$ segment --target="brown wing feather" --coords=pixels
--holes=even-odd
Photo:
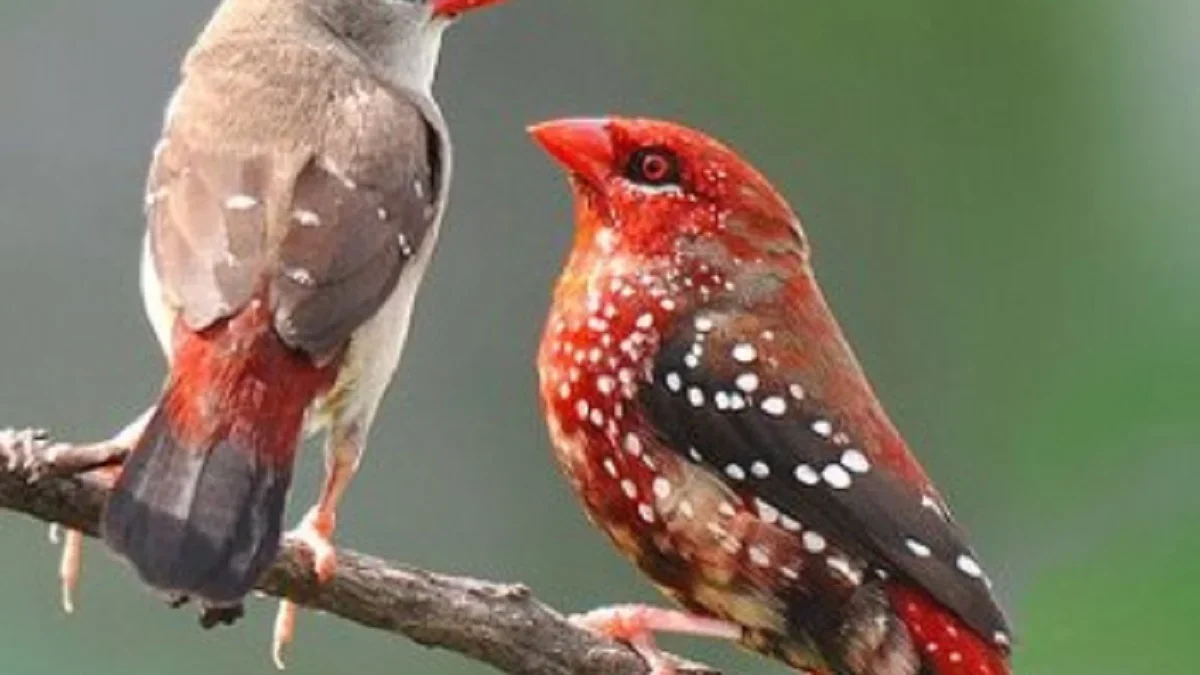
[[[288,227],[277,252],[278,266],[273,285],[277,327],[287,343],[316,355],[324,355],[342,344],[360,323],[375,312],[394,289],[403,266],[425,243],[436,219],[433,172],[437,164],[428,160],[427,144],[433,133],[422,126],[410,128],[403,150],[386,155],[356,157],[350,173],[334,160],[317,157],[303,168],[296,179]]]
[[[153,257],[164,292],[193,331],[238,312],[257,294],[264,294],[273,305],[276,329],[287,344],[321,358],[339,350],[356,328],[379,308],[395,287],[406,262],[423,246],[438,217],[442,139],[416,105],[370,82],[356,82],[344,105],[332,107],[326,129],[309,134],[311,143],[283,140],[238,138],[237,142],[203,142],[205,122],[188,118],[184,107],[170,123],[151,169],[147,200],[147,214]]]
[[[202,329],[218,319],[234,313],[249,300],[266,264],[265,225],[267,211],[262,197],[270,179],[270,162],[261,156],[247,159],[231,158],[195,151],[183,139],[167,139],[152,166],[147,203],[147,216],[153,254],[159,277],[170,301],[181,310],[187,325],[194,330]]]

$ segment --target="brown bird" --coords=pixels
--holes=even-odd
[[[431,91],[445,29],[461,14],[500,0],[224,0],[185,58],[181,83],[167,107],[162,138],[155,148],[145,200],[147,219],[141,282],[146,311],[171,368],[160,400],[113,440],[89,446],[54,446],[30,463],[79,470],[125,461],[102,518],[102,538],[144,581],[176,605],[193,598],[201,605],[203,626],[233,622],[242,614],[242,599],[276,557],[296,452],[304,429],[327,431],[325,479],[318,499],[293,534],[312,551],[317,577],[328,580],[337,566],[332,540],[339,501],[358,467],[378,405],[399,362],[418,288],[435,247],[450,180],[451,150],[445,122]],[[62,563],[66,598],[78,575],[79,535],[70,534]],[[285,602],[277,621],[273,655],[291,638],[295,607]]]
[[[595,524],[686,612],[631,606],[599,610],[579,619],[583,624],[632,643],[661,675],[672,670],[654,647],[652,632],[669,630],[733,639],[802,671],[827,675],[1007,675],[1011,632],[964,532],[879,403],[815,281],[808,240],[793,210],[765,178],[733,151],[699,132],[665,122],[614,118],[549,122],[532,128],[533,137],[567,170],[575,196],[575,241],[557,286],[538,357],[540,392],[557,459]]]

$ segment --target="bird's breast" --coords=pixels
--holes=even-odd
[[[770,594],[774,579],[798,579],[801,571],[794,565],[800,558],[795,537],[763,520],[752,501],[744,500],[715,476],[687,459],[687,449],[668,448],[643,414],[638,401],[639,389],[650,384],[652,365],[660,345],[690,301],[675,293],[660,275],[637,273],[620,276],[596,276],[578,287],[582,297],[557,304],[548,321],[538,355],[540,389],[556,459],[584,505],[589,518],[611,538],[617,547],[674,597],[693,599],[692,605],[747,626],[778,632],[783,620],[783,605]]]

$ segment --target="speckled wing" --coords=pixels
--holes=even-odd
[[[434,132],[415,111],[393,153],[380,155],[368,163],[358,162],[349,174],[325,157],[314,157],[300,172],[295,181],[288,225],[277,252],[278,262],[272,281],[277,329],[288,344],[319,356],[337,349],[363,321],[372,316],[389,297],[405,266],[425,243],[436,222],[440,149]]]
[[[653,381],[638,394],[642,412],[669,448],[709,469],[733,489],[768,502],[792,518],[836,540],[839,547],[877,570],[919,586],[990,641],[1008,632],[1007,621],[991,596],[988,582],[965,541],[964,533],[939,504],[876,463],[855,445],[855,429],[844,428],[806,388],[798,373],[788,372],[775,352],[777,343],[757,339],[751,342],[721,327],[753,324],[753,318],[735,312],[706,311],[680,321],[676,333],[666,336],[653,365]]]
[[[287,344],[321,359],[337,351],[360,324],[375,313],[396,286],[403,268],[425,241],[438,216],[441,140],[416,106],[398,105],[384,115],[357,120],[350,138],[299,149],[273,149],[269,143],[233,147],[199,143],[182,133],[167,133],[153,163],[147,196],[147,213],[153,259],[166,296],[192,330],[199,330],[238,311],[254,297],[267,297],[273,306],[276,330]]]

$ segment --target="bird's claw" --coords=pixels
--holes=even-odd
[[[305,515],[298,527],[286,536],[300,544],[312,555],[313,569],[318,583],[325,583],[332,579],[336,571],[337,563],[336,549],[331,541],[335,527],[335,519],[334,514],[314,507]],[[279,671],[286,668],[283,656],[286,646],[293,641],[297,611],[297,606],[289,600],[283,600],[280,604],[274,625],[271,652],[272,660]]]
[[[324,583],[330,580],[336,572],[337,560],[336,550],[332,542],[335,523],[333,515],[313,509],[306,514],[297,528],[286,535],[301,544],[312,556],[313,569],[318,581]]]
[[[568,617],[568,621],[576,626],[615,640],[627,643],[646,663],[650,671],[650,675],[676,675],[677,670],[661,650],[657,647],[650,622],[645,615],[648,608],[629,605],[602,608],[581,614],[575,614]]]
[[[47,430],[39,428],[16,429],[9,428],[0,430],[0,458],[5,464],[7,471],[22,474],[30,483],[35,482],[52,473],[58,458],[69,445],[62,443],[53,443]]]
[[[83,533],[77,530],[66,529],[63,537],[62,550],[59,569],[59,574],[61,589],[61,601],[64,612],[68,614],[74,613],[75,607],[74,597],[80,574],[82,561]]]
[[[232,625],[244,616],[244,604],[238,603],[233,605],[219,606],[202,606],[199,621],[201,627],[207,630],[219,625]]]
[[[171,593],[165,595],[163,598],[169,608],[176,609],[183,607],[190,602],[190,598],[187,594],[179,593]]]
[[[736,625],[713,618],[688,614],[680,611],[637,605],[615,605],[568,617],[568,621],[576,626],[607,637],[627,643],[646,663],[652,675],[674,675],[678,672],[673,660],[658,648],[654,636],[655,632],[671,632],[734,640],[741,639],[741,629]]]

